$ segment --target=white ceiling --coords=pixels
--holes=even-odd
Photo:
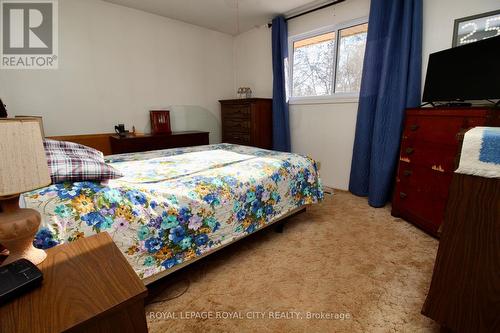
[[[103,0],[105,1],[182,21],[229,34],[234,35],[247,31],[254,27],[268,23],[272,18],[278,14],[291,15],[302,11],[306,9],[317,7],[332,0]]]

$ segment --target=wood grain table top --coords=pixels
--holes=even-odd
[[[166,138],[174,136],[178,136],[198,134],[209,134],[209,132],[205,131],[201,131],[194,130],[190,131],[174,131],[170,133],[161,134],[161,133],[157,134],[149,133],[134,134],[130,133],[124,136],[115,135],[111,135],[110,138],[114,140],[132,140],[144,138],[155,138],[159,139]]]
[[[44,274],[42,286],[29,292],[7,304],[0,307],[0,332],[59,332],[67,330],[120,309],[128,303],[143,298],[147,295],[147,290],[143,284],[114,243],[108,233],[103,232],[93,236],[68,243],[47,250],[47,259],[38,266]]]

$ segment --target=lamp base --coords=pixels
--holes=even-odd
[[[19,196],[0,201],[0,206],[2,210],[0,213],[0,243],[9,250],[9,255],[2,264],[3,265],[10,263],[19,259],[24,258],[36,265],[42,262],[46,257],[45,251],[37,249],[33,246],[33,240],[35,235],[38,230],[41,220],[40,214],[35,210],[18,208]]]

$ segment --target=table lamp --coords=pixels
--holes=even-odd
[[[36,210],[19,208],[19,194],[49,185],[51,181],[43,144],[40,127],[37,121],[31,120],[7,119],[0,119],[0,243],[9,250],[9,255],[2,265],[4,265],[22,258],[28,259],[35,264],[39,264],[45,259],[46,255],[44,251],[33,246],[33,239],[39,227],[41,220],[40,214]]]

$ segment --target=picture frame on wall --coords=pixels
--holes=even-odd
[[[455,20],[453,33],[452,46],[453,47],[469,44],[481,40],[497,36],[500,36],[500,10],[496,10],[476,15],[460,18]]]

